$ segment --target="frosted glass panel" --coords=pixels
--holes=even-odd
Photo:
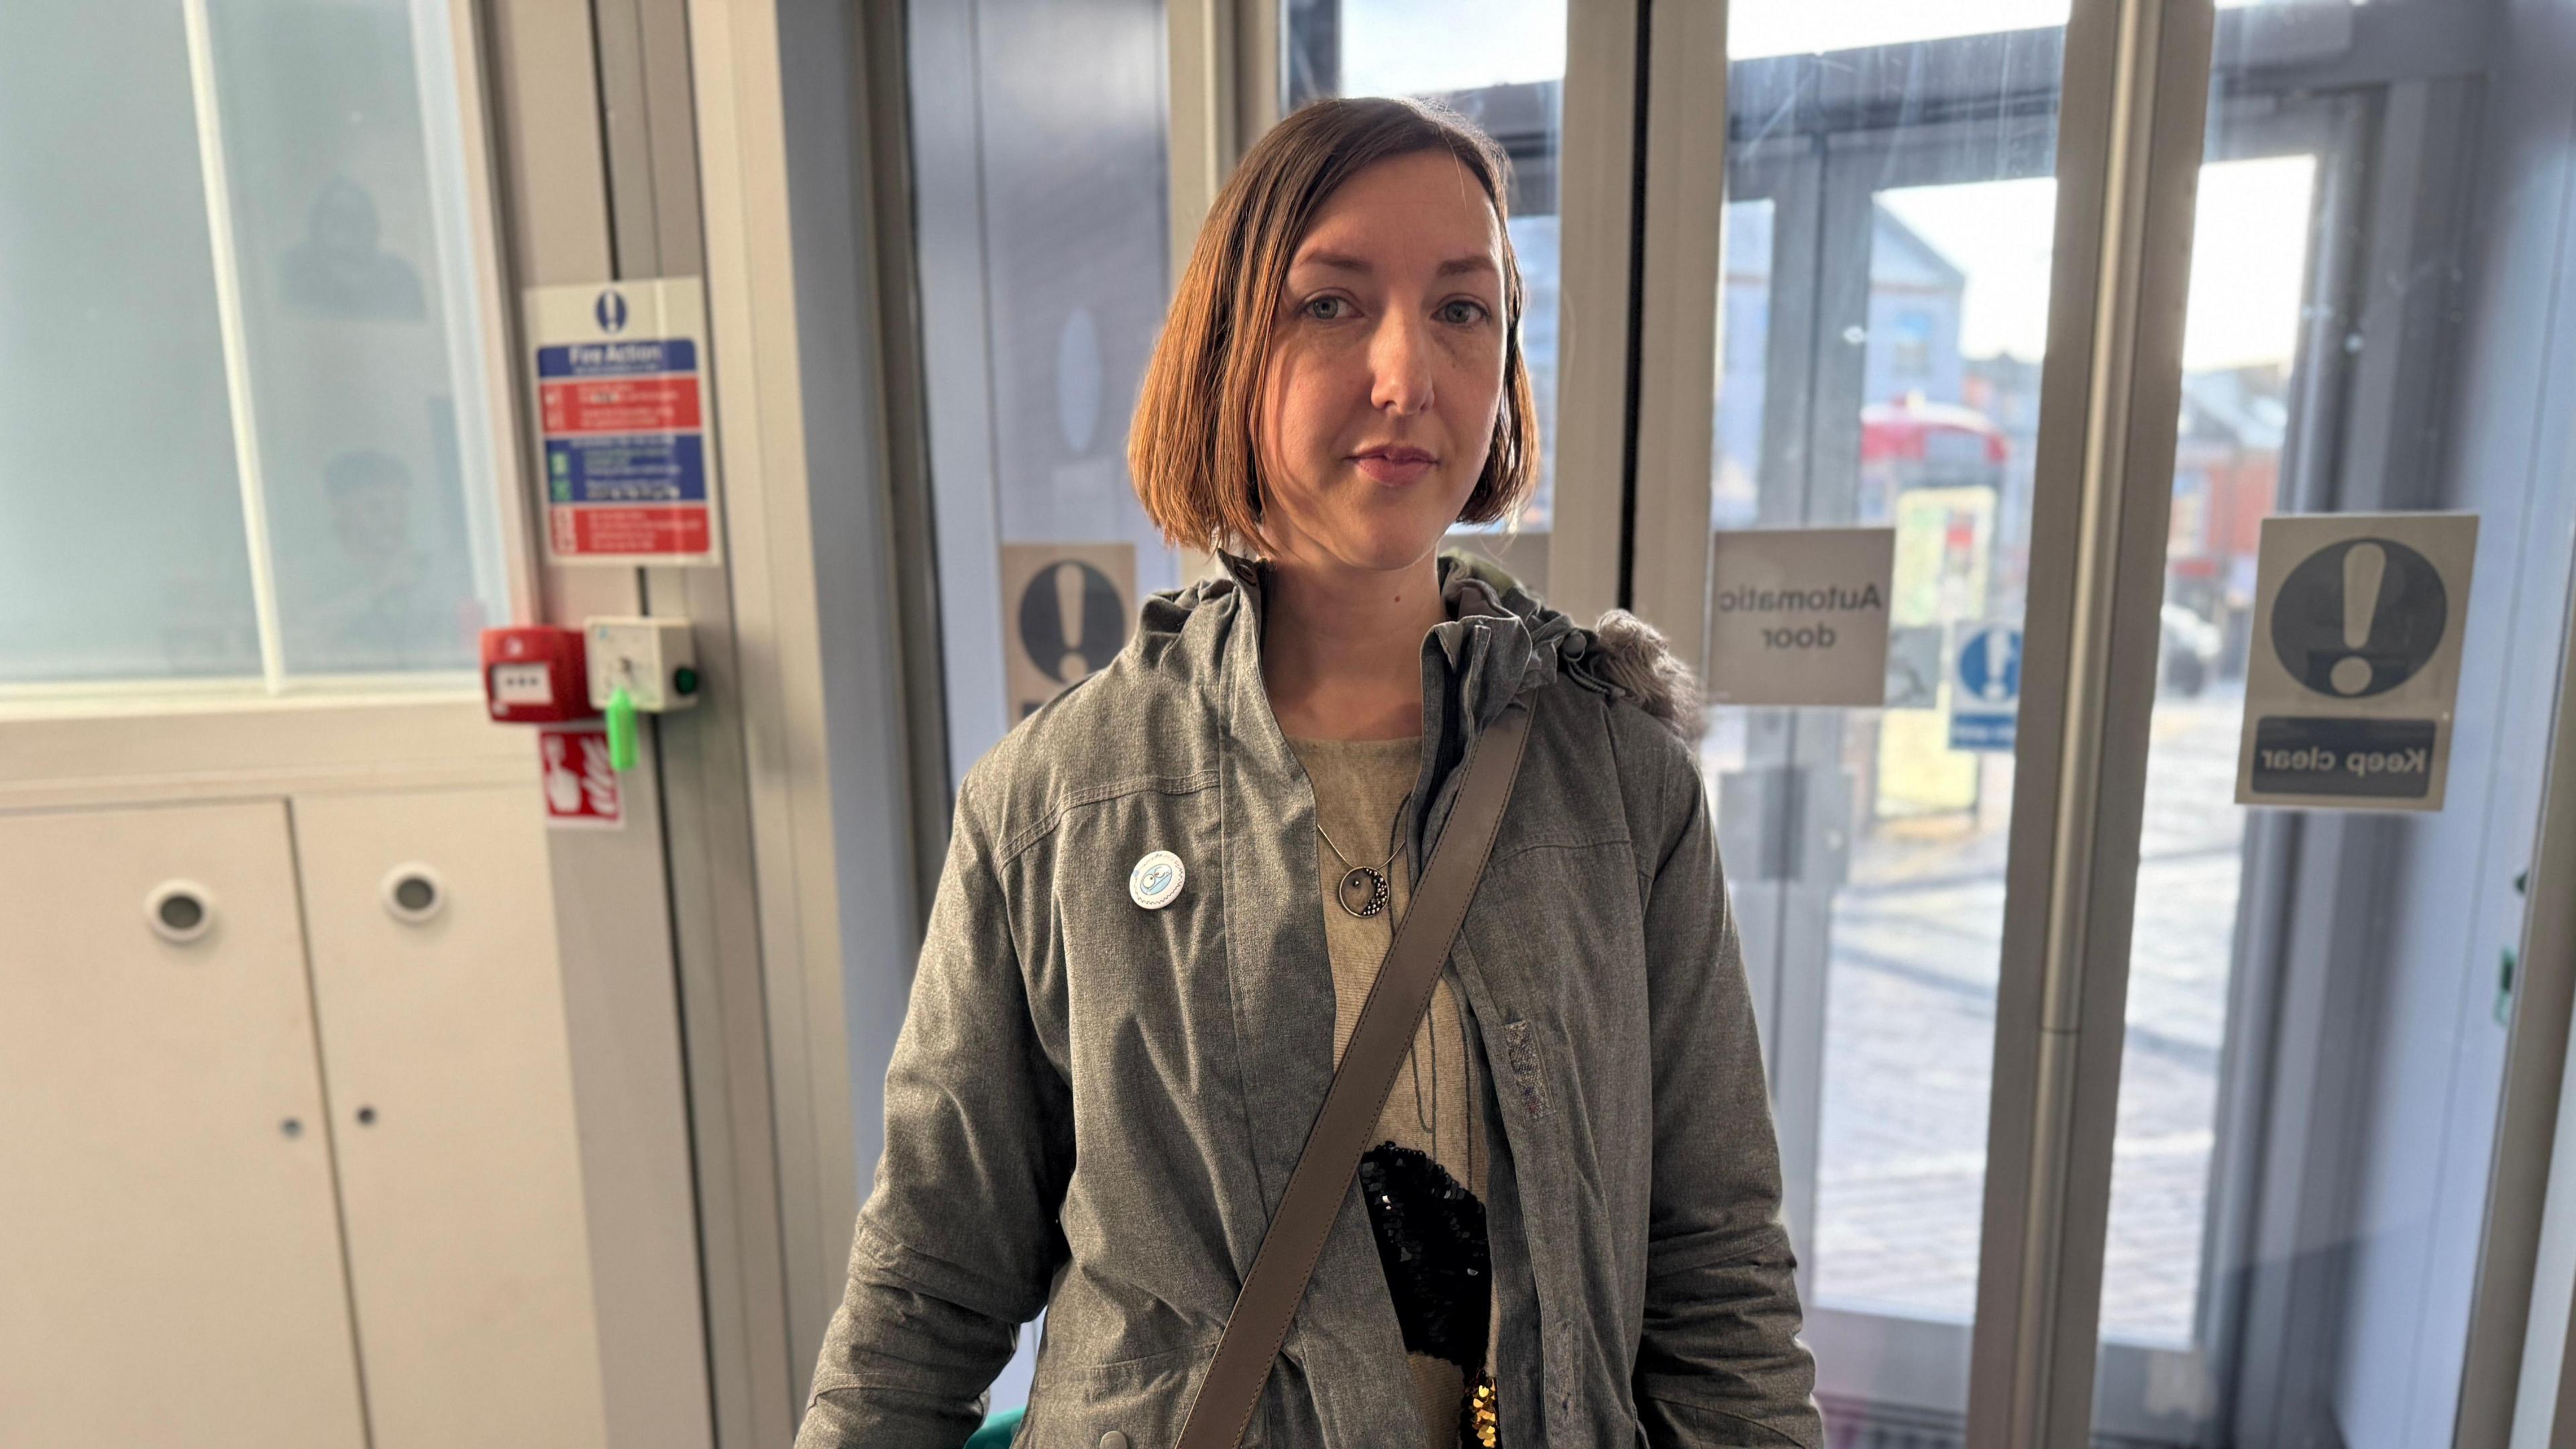
[[[0,684],[142,677],[256,676],[260,663],[182,20],[176,3],[100,2],[0,5]]]
[[[499,571],[465,503],[491,495],[488,439],[480,422],[463,247],[441,241],[455,187],[435,163],[452,145],[451,93],[440,56],[417,54],[414,39],[442,36],[445,19],[423,27],[401,0],[231,0],[209,8],[262,477],[274,553],[285,669],[295,674],[470,668],[480,627],[505,615]]]
[[[198,54],[177,0],[0,6],[0,685],[441,671],[471,667],[478,630],[507,612],[462,200],[465,185],[443,0],[228,0],[212,5]],[[277,657],[262,658],[255,544],[272,560]],[[264,497],[268,535],[256,541],[245,530],[245,492]],[[228,225],[232,261],[224,273],[214,227]],[[227,328],[245,367],[227,376]]]

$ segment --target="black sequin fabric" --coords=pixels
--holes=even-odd
[[[1456,1365],[1473,1384],[1484,1367],[1491,1300],[1490,1261],[1485,1208],[1481,1201],[1429,1155],[1388,1141],[1364,1153],[1358,1175],[1407,1350]]]

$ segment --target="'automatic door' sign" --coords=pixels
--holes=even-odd
[[[1893,529],[1876,527],[1718,531],[1714,536],[1709,637],[1709,696],[1713,702],[1738,705],[1882,706],[1887,696]]]
[[[2247,805],[2423,810],[2441,809],[2478,521],[2469,513],[2274,517],[2264,521],[2260,544],[2256,612],[2249,660],[2237,799]]]

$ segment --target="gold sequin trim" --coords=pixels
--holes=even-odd
[[[1498,1441],[1497,1391],[1494,1378],[1489,1370],[1481,1374],[1469,1402],[1468,1413],[1471,1442],[1483,1449],[1494,1449]]]

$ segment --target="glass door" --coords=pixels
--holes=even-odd
[[[2497,1162],[2544,1146],[2499,1137],[2521,939],[2576,541],[2576,477],[2568,469],[2569,364],[2551,345],[2573,265],[2562,233],[2539,243],[2530,219],[2564,206],[2576,138],[2556,103],[2576,80],[2560,30],[2483,7],[2282,7],[2230,17],[2218,32],[2213,106],[2202,167],[2163,585],[2163,677],[2152,718],[2096,1380],[2095,1429],[2124,1443],[2394,1446],[2495,1443],[2509,1406],[2480,1354],[2481,1256]],[[2287,647],[2255,587],[2263,530],[2275,518],[2456,512],[2479,518],[2446,786],[2438,811],[2251,810],[2234,804],[2238,743],[2252,666]],[[2430,75],[2414,59],[2435,42],[2457,46],[2463,63]],[[2330,14],[2334,44],[2292,40]],[[2376,604],[2356,618],[2364,643],[2378,629]]]
[[[1341,0],[1335,3],[1300,2],[1283,5],[1288,108],[1327,96],[1405,96],[1455,109],[1495,139],[1511,162],[1508,232],[1525,291],[1521,336],[1539,421],[1541,474],[1532,496],[1514,518],[1455,530],[1448,544],[1484,554],[1534,592],[1550,590],[1561,420],[1562,304],[1567,278],[1564,215],[1568,180],[1579,197],[1590,177],[1567,174],[1564,152],[1569,16],[1566,0]]]
[[[1960,1446],[2076,1443],[2086,1430],[2121,1446],[2502,1443],[2467,1432],[2501,1355],[2485,1183],[2518,1144],[2499,1141],[2530,845],[2576,540],[2576,362],[2548,341],[2576,329],[2565,199],[2576,194],[2576,133],[2552,106],[2576,35],[2483,6],[2174,0],[1732,1],[1722,20],[1681,5],[1283,0],[1271,49],[1284,99],[1382,92],[1439,98],[1487,126],[1515,160],[1512,232],[1530,287],[1524,336],[1545,415],[1549,480],[1511,535],[1467,539],[1570,612],[1624,602],[1693,648],[1709,640],[1739,561],[1827,529],[1884,531],[1884,687],[1857,704],[1749,688],[1713,662],[1703,757],[1763,1032],[1821,1397],[1837,1444]],[[1075,632],[1104,573],[1120,615],[1186,566],[1141,529],[1113,445],[1162,304],[1161,135],[1151,86],[1156,7],[1093,6],[1090,31],[1026,29],[1017,0],[912,7],[925,334],[953,768],[959,771],[1063,678],[1015,675],[1031,617],[1068,631],[1049,658],[1069,669],[1120,641]],[[2247,809],[2234,802],[2248,667],[2264,647],[2255,565],[2267,516],[2432,510],[2482,514],[2448,804],[2435,813]],[[1070,81],[1058,59],[1077,50],[1121,61]],[[1620,518],[1615,551],[1574,534]]]
[[[1640,524],[1632,599],[1702,599],[1701,638],[1715,638],[1748,548],[1788,555],[1810,529],[1889,529],[1886,691],[1869,705],[1775,698],[1712,660],[1704,754],[1763,1028],[1820,1390],[1837,1442],[1943,1445],[1981,1443],[2077,1442],[2082,1398],[2006,1423],[2098,1340],[2088,1395],[2096,1441],[2124,1446],[2501,1444],[2522,1329],[2488,1184],[2536,1140],[2506,1139],[2521,939],[2576,546],[2576,369],[2545,341],[2568,322],[2564,197],[2576,193],[2576,132],[2539,96],[2564,94],[2567,26],[2464,6],[2089,4],[2044,3],[1885,8],[1736,1],[1723,52],[1727,125],[1722,213],[1669,173],[1645,188],[1645,214],[1722,215],[1723,251],[1697,291],[1648,266],[1642,368],[1668,367],[1692,339],[1658,351],[1655,318],[1698,305],[1718,362],[1705,416],[1710,548],[1678,585]],[[2439,811],[2250,808],[2236,803],[2249,665],[2267,648],[2256,562],[2267,517],[2477,512],[2480,520],[2447,799]],[[2023,697],[2020,739],[1967,686],[1969,650],[2004,642],[2003,680],[2054,630],[2056,667]],[[1675,474],[1657,469],[1653,405],[1640,422],[1636,514],[1671,521]],[[2112,74],[2147,88],[2124,122],[2153,142],[2105,139]],[[2118,145],[2159,175],[2122,198],[2103,172]],[[2199,154],[2179,209],[2137,203],[2185,174]]]
[[[2024,603],[2035,435],[2050,286],[2058,31],[2003,29],[2022,16],[1997,10],[1996,30],[1828,57],[1785,7],[1747,0],[1731,7],[1730,129],[1709,523],[1715,532],[1890,529],[1888,708],[1763,704],[1714,708],[1703,751],[1770,1054],[1789,1199],[1822,1395],[1833,1419],[1930,1430],[1962,1421],[1976,1296],[2013,761],[2009,752],[1953,752],[1938,674],[1899,677],[1979,624],[2019,625]]]

